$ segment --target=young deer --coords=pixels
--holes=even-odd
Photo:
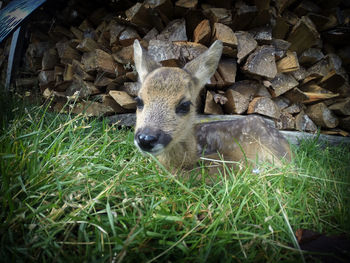
[[[201,124],[195,124],[196,116],[195,104],[200,91],[215,72],[220,59],[223,47],[221,41],[215,41],[207,51],[188,63],[183,68],[169,67],[163,67],[151,59],[147,52],[141,47],[137,39],[134,43],[134,61],[141,85],[137,99],[137,116],[134,143],[141,151],[155,155],[164,166],[170,169],[190,169],[194,167],[201,156],[232,161],[248,160],[253,162],[258,161],[269,161],[279,164],[282,159],[290,160],[291,154],[289,144],[281,134],[276,129],[269,126],[261,117],[251,116],[237,120],[216,122]]]

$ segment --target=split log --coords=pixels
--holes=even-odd
[[[307,104],[321,101],[329,99],[338,97],[340,95],[338,94],[328,93],[310,92],[304,92],[304,93],[308,98],[308,99],[303,101],[304,104]]]
[[[151,28],[152,26],[152,18],[149,12],[142,3],[136,3],[136,4],[127,10],[125,12],[127,19],[132,23],[138,26],[146,28]]]
[[[254,114],[254,113],[270,117],[275,119],[279,119],[281,113],[279,109],[272,99],[263,97],[257,97],[252,100],[249,104],[249,105],[247,113],[250,114]]]
[[[98,36],[104,33],[110,29],[109,24],[108,26],[107,20],[106,22],[105,20],[101,22],[94,31],[96,35],[97,36]],[[83,36],[87,37],[85,33],[86,32],[83,32]],[[94,40],[97,40],[95,39],[97,38],[93,37]]]
[[[199,0],[179,0],[175,2],[175,14],[178,15],[182,16],[186,14],[189,9],[195,9],[197,7],[198,1]]]
[[[333,69],[327,75],[322,78],[319,85],[324,88],[333,92],[334,92],[338,93],[340,88],[346,83],[346,79],[344,75],[345,74],[341,74],[340,71]]]
[[[56,49],[52,48],[47,50],[46,50],[43,55],[42,62],[42,70],[51,70],[58,64],[59,58],[58,60],[58,55]]]
[[[325,57],[325,58],[321,60],[309,68],[308,67],[307,73],[307,77],[313,75],[318,77],[321,78],[327,75],[334,67],[328,58],[329,57]]]
[[[74,36],[71,31],[64,27],[60,25],[55,25],[50,31],[49,33],[52,37],[53,35],[59,39],[72,39]]]
[[[231,1],[221,0],[209,0],[205,1],[205,2],[212,6],[215,6],[219,8],[232,9],[233,5]]]
[[[270,0],[254,0],[254,3],[258,10],[268,10],[270,7]]]
[[[321,14],[312,13],[308,13],[307,16],[315,25],[318,31],[321,32],[334,28],[338,25],[338,21],[337,17],[333,14],[330,14],[326,16]]]
[[[259,44],[260,45],[268,45],[272,44],[272,28],[269,26],[264,26],[262,27],[256,28],[252,30],[250,30],[250,32],[254,37],[254,38]]]
[[[214,23],[213,28],[213,39],[216,40],[220,40],[222,41],[224,46],[230,46],[228,47],[236,48],[238,43],[236,35],[234,33],[231,28],[223,24],[219,23]]]
[[[301,81],[305,79],[307,75],[307,72],[305,68],[303,67],[301,67],[297,70],[290,73],[294,76],[293,77],[298,81]]]
[[[58,55],[61,61],[61,63],[66,64],[71,64],[73,59],[78,60],[82,59],[81,58],[81,56],[77,50],[71,47],[69,42],[59,42],[56,44],[57,52],[58,50]]]
[[[295,52],[287,51],[286,55],[287,56],[276,62],[277,68],[279,73],[283,73],[296,71],[300,68],[297,56]]]
[[[72,83],[72,80],[68,81],[64,81],[57,83],[57,81],[53,89],[55,90],[53,91],[64,92],[65,92]]]
[[[294,27],[296,25],[297,25],[300,20],[300,18],[294,13],[288,10],[287,10],[283,13],[283,17],[287,20],[285,21]]]
[[[86,53],[82,56],[81,63],[83,64],[84,68],[85,71],[90,74],[96,72],[96,71],[100,71],[112,74],[116,74],[117,65],[116,64],[113,59],[111,55],[100,49],[95,49],[94,51]]]
[[[129,95],[124,91],[121,91],[111,90],[109,93],[110,96],[122,107],[129,110],[135,110],[136,108],[136,101]]]
[[[304,92],[321,93],[327,93],[331,94],[333,93],[319,86],[316,81],[312,81],[312,80],[304,84],[303,82],[302,85],[299,86],[299,89]]]
[[[118,44],[119,44],[119,37],[122,31],[125,30],[125,26],[121,25],[114,20],[111,20],[111,21],[108,26],[109,30],[109,36],[110,34],[109,42],[110,46],[114,46]]]
[[[282,110],[282,113],[295,114],[301,112],[302,108],[303,107],[299,104],[295,103],[290,106]]]
[[[133,45],[129,45],[131,46],[123,47],[119,50],[113,53],[112,56],[114,60],[121,64],[128,65],[133,64]]]
[[[93,10],[92,13],[89,14],[88,18],[89,20],[95,27],[98,26],[109,13],[109,12],[106,8],[102,7],[100,7],[98,8]]]
[[[268,9],[264,9],[266,10],[258,10],[256,17],[253,19],[249,25],[249,28],[255,28],[265,26],[269,24],[272,18],[272,12]]]
[[[193,59],[201,54],[207,50],[207,47],[198,43],[190,42],[173,42],[157,40],[151,40],[149,43],[148,53],[155,61],[159,62],[173,60],[177,61],[184,60],[188,61]]]
[[[125,30],[120,33],[119,37],[119,41],[120,45],[124,46],[129,46],[133,44],[135,39],[141,40],[140,36],[139,35],[136,30],[130,27],[127,27]]]
[[[38,82],[38,77],[31,77],[29,78],[17,78],[15,82],[17,88],[32,88],[36,86],[37,86]]]
[[[289,42],[282,39],[273,39],[272,41],[272,45],[273,45],[275,49],[275,53],[276,59],[280,59],[284,57],[287,53],[287,57],[288,56],[287,52],[291,44]],[[286,62],[285,64],[287,64]],[[296,54],[295,55],[296,57]]]
[[[309,106],[306,110],[306,114],[311,118],[316,125],[326,128],[334,128],[338,125],[339,121],[337,117],[335,116],[331,110],[329,110],[325,104],[321,102],[314,105]]]
[[[284,12],[283,11],[295,2],[297,0],[277,0],[275,1],[276,7],[277,9],[280,14]]]
[[[56,83],[58,83],[64,80],[64,74],[65,68],[64,68],[60,66],[55,66],[54,69],[54,78]],[[66,68],[68,65],[70,64],[66,65]]]
[[[92,27],[93,29],[93,27],[89,21],[88,19],[84,19],[79,26],[78,29],[82,31],[82,32],[90,30]]]
[[[220,105],[215,102],[212,93],[209,91],[207,91],[206,96],[204,111],[204,114],[223,114],[223,111]]]
[[[227,86],[227,85],[222,78],[220,74],[216,71],[214,74],[215,82],[215,86],[218,88],[223,88],[221,87]]]
[[[302,53],[299,58],[299,63],[305,65],[312,65],[324,58],[324,55],[320,49],[316,48],[309,48]]]
[[[29,44],[26,52],[28,53],[31,58],[42,58],[44,55],[45,51],[51,48],[51,46],[49,42],[34,42],[36,43],[31,43]]]
[[[316,132],[317,131],[317,127],[314,123],[309,117],[310,116],[306,115],[304,111],[301,111],[295,118],[295,128],[300,131],[312,132]]]
[[[320,13],[321,11],[320,7],[311,1],[302,1],[294,10],[295,13],[299,16],[303,16],[309,13]]]
[[[341,58],[342,62],[342,65],[347,66],[345,65],[350,65],[350,46],[346,46],[344,47],[343,47],[337,51],[337,55]]]
[[[255,97],[263,97],[272,98],[271,94],[270,93],[266,87],[262,85],[259,85],[259,88],[256,94],[255,93]]]
[[[239,31],[234,34],[236,35],[238,44],[237,45],[237,52],[238,50],[237,57],[237,62],[239,63],[247,56],[256,49],[257,45],[257,41],[254,39],[253,35],[247,32],[243,31]]]
[[[137,73],[133,71],[134,72],[127,72],[125,75],[129,82],[130,81],[136,82],[138,81],[138,77]]]
[[[72,26],[71,25],[70,30],[76,39],[82,40],[84,35],[83,33],[84,32],[79,29],[79,28]]]
[[[48,70],[44,71],[41,71],[38,76],[38,78],[40,85],[46,85],[53,84],[55,81],[54,71],[52,70]]]
[[[157,36],[157,40],[168,41],[187,41],[186,26],[185,20],[183,19],[178,19],[170,22],[162,32]]]
[[[118,113],[118,114],[122,113],[126,113],[127,111],[118,104],[110,95],[105,94],[103,95],[102,96],[102,104],[108,107],[110,107],[112,108],[114,113]]]
[[[93,83],[86,81],[82,80],[81,78],[76,75],[75,75],[72,82],[65,92],[65,95],[68,96],[75,97],[73,98],[78,97],[82,99],[89,97],[89,96],[101,93],[101,91],[93,85]]]
[[[338,102],[329,106],[329,109],[333,111],[338,115],[350,115],[350,98],[347,98],[340,102]]]
[[[110,114],[115,113],[114,109],[111,106],[102,104],[103,103],[88,101],[83,101],[76,104],[75,104],[72,110],[72,113],[77,114],[82,114],[86,116],[102,116]]]
[[[80,61],[74,60],[72,62],[72,69],[74,73],[74,74],[78,75],[81,79],[88,81],[93,81],[94,79],[94,77],[89,74],[85,72],[84,67],[84,65],[79,62]]]
[[[249,6],[242,2],[237,3],[239,4],[238,8],[236,4],[236,7],[235,14],[233,18],[232,25],[233,30],[237,31],[238,30],[244,30],[250,25],[253,20],[257,15],[258,11],[256,6]]]
[[[99,48],[99,45],[91,38],[84,38],[76,48],[78,50],[82,52],[89,52],[93,51],[98,48]]]
[[[263,86],[262,84],[257,81],[251,80],[242,80],[244,81],[239,81],[233,84],[230,88],[231,89],[249,98],[249,102],[250,101],[255,97],[257,97],[260,90]]]
[[[293,28],[287,40],[291,43],[290,51],[294,51],[299,55],[304,51],[309,48],[315,45],[320,38],[320,36],[313,23],[308,17],[304,16],[303,16]]]
[[[147,32],[147,34],[143,37],[142,41],[143,39],[143,42],[147,42],[147,46],[148,46],[148,42],[153,39],[157,39],[156,38],[159,33],[157,29],[156,28],[152,28],[151,30]]]
[[[274,98],[272,98],[272,99],[277,106],[280,110],[281,111],[287,108],[290,104],[290,100],[282,96]]]
[[[164,24],[168,24],[172,19],[174,15],[174,11],[173,4],[171,0],[161,0],[157,1],[145,1],[145,7],[152,10],[151,13],[153,13],[152,20],[154,26],[155,26],[154,19],[155,19],[157,15],[160,19],[156,24],[162,21],[163,21]],[[161,30],[160,28],[157,29]]]
[[[302,103],[310,98],[303,92],[298,88],[295,88],[285,93],[284,96],[290,100],[291,102],[298,103]]]
[[[274,57],[274,48],[271,46],[260,46],[262,47],[258,47],[247,59],[247,61],[245,64],[243,68],[244,71],[250,74],[256,75],[273,79],[277,74],[277,69]]]
[[[292,75],[280,73],[271,81],[271,86],[273,90],[273,96],[276,97],[281,95],[299,85],[298,81],[296,81]]]
[[[65,67],[63,74],[63,80],[65,81],[69,81],[73,80],[73,75],[74,75],[73,71],[73,67],[72,64],[67,64]]]
[[[291,114],[284,112],[282,112],[280,118],[276,120],[276,128],[282,130],[294,130],[295,128],[295,119]]]
[[[193,41],[197,43],[200,43],[204,45],[210,44],[209,43],[211,36],[211,29],[210,25],[209,20],[205,19],[200,22],[195,29],[193,35]]]
[[[225,97],[227,98],[227,102],[224,105],[224,107],[225,113],[230,114],[241,114],[245,112],[248,108],[249,102],[249,97],[240,93],[239,92],[232,89],[228,89],[225,93]]]
[[[232,22],[232,17],[231,10],[230,10],[223,8],[209,8],[205,10],[204,9],[204,14],[208,17],[212,24],[216,23],[220,23],[226,25],[230,25]]]
[[[104,72],[98,72],[95,79],[94,84],[97,87],[103,87],[108,85],[114,81],[114,79],[113,78],[109,78]]]
[[[277,39],[285,39],[285,38],[288,33],[290,29],[290,25],[286,20],[285,18],[281,16],[277,16],[275,23],[275,25],[272,33],[274,38],[275,37]]]
[[[205,17],[201,9],[190,9],[186,12],[185,16],[186,24],[186,32],[188,37],[191,38],[192,35],[192,40],[194,39],[193,37],[194,31],[198,24],[202,21],[208,18],[206,17]]]
[[[344,118],[340,118],[339,126],[344,129],[348,131],[350,131],[350,116]]]
[[[225,85],[229,85],[235,83],[237,68],[237,64],[235,59],[230,59],[224,58],[226,59],[221,59],[218,66],[218,71],[220,74],[223,80]]]
[[[129,95],[133,97],[136,97],[138,94],[140,88],[140,84],[137,82],[124,82],[124,84],[120,89],[120,90],[125,92]]]

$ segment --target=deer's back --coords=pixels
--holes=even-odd
[[[268,124],[265,120],[257,116],[251,115],[241,119],[226,121],[221,121],[197,124],[196,128],[197,146],[198,154],[207,156],[219,153],[223,156],[224,160],[239,161],[247,159],[252,162],[259,161],[269,161],[279,164],[282,159],[289,161],[291,158],[291,153],[289,144],[280,132],[276,129]]]

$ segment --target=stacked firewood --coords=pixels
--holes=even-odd
[[[71,103],[71,111],[75,113],[84,112],[89,115],[108,115],[134,112],[136,105],[134,100],[139,88],[133,60],[133,41],[138,39],[154,60],[165,66],[180,67],[206,50],[214,40],[221,40],[224,45],[223,55],[216,72],[203,91],[199,111],[206,114],[258,114],[274,119],[279,129],[316,132],[318,126],[325,130],[338,129],[350,131],[350,89],[347,71],[350,67],[350,10],[345,1],[249,0],[244,1],[150,0],[136,3],[127,2],[115,9],[103,7],[91,11],[84,16],[80,15],[80,22],[70,25],[58,20],[50,26],[49,32],[39,32],[48,35],[48,39],[41,41],[38,32],[33,32],[26,54],[26,64],[35,69],[34,78],[18,78],[15,83],[20,87],[38,79],[41,93],[45,99],[53,98],[53,108],[59,112],[66,103]],[[71,0],[62,14],[80,13],[79,1]]]

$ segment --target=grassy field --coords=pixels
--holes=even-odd
[[[211,183],[206,183],[206,174],[201,170],[194,172],[190,178],[175,177],[157,165],[154,160],[142,156],[133,145],[133,131],[110,126],[103,120],[87,119],[81,116],[49,114],[44,107],[30,107],[23,110],[9,108],[3,113],[8,117],[2,118],[0,143],[1,225],[0,229],[1,247],[0,261],[13,262],[229,262],[303,262],[307,256],[299,251],[294,233],[299,227],[329,234],[350,233],[350,150],[343,147],[321,147],[314,141],[302,142],[299,148],[294,149],[296,160],[282,168],[263,166],[257,175],[250,168],[236,172],[227,170]],[[203,173],[201,179],[197,179],[198,173]]]

